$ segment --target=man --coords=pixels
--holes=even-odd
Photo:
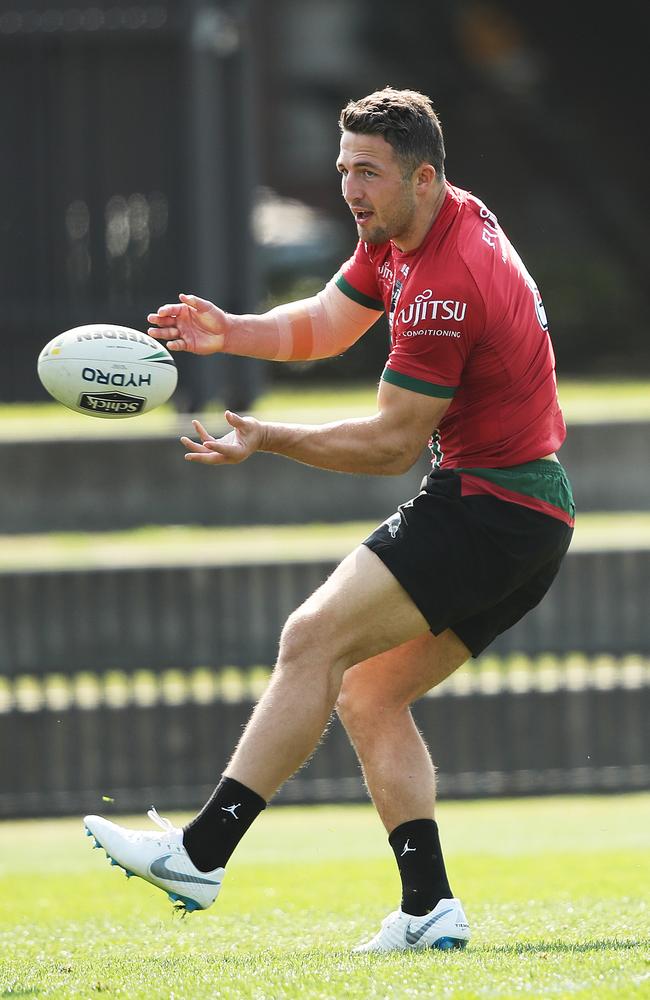
[[[150,315],[151,333],[172,349],[207,354],[219,351],[274,360],[321,358],[341,353],[367,331],[385,309],[391,329],[391,351],[379,385],[376,414],[317,426],[272,423],[226,411],[231,432],[216,440],[195,420],[198,443],[183,437],[187,461],[218,466],[241,462],[257,451],[268,451],[321,468],[362,474],[397,475],[414,466],[428,438],[434,465],[419,494],[407,502],[341,563],[329,579],[289,618],[282,633],[277,665],[215,792],[198,816],[181,831],[150,811],[161,833],[127,831],[98,817],[86,818],[87,829],[119,865],[162,888],[188,910],[208,907],[216,898],[226,865],[237,843],[277,789],[299,768],[317,744],[335,706],[359,757],[369,792],[388,833],[402,880],[402,903],[361,951],[463,947],[469,937],[467,919],[447,880],[434,812],[436,772],[408,707],[535,606],[551,584],[571,539],[574,511],[569,482],[555,455],[566,434],[556,392],[554,360],[539,291],[493,215],[479,200],[445,181],[443,135],[429,99],[419,93],[388,88],[346,106],[339,119],[342,135],[337,163],[343,196],[355,218],[359,239],[355,254],[318,296],[255,316],[232,316],[196,296],[188,295]]]

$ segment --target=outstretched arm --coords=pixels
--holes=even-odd
[[[408,471],[418,459],[428,439],[449,406],[450,400],[426,396],[382,381],[379,388],[377,413],[367,418],[345,420],[321,425],[285,424],[261,421],[253,417],[226,412],[226,419],[233,429],[223,437],[215,440],[197,420],[193,423],[201,441],[195,443],[186,437],[180,439],[188,450],[186,456],[188,460],[210,465],[238,464],[257,451],[272,452],[315,467],[349,473],[376,475],[396,475]]]
[[[147,333],[165,342],[170,350],[206,354],[219,352],[278,361],[319,359],[340,354],[358,340],[382,313],[361,305],[348,298],[331,280],[320,293],[312,298],[279,306],[262,315],[234,315],[226,313],[210,302],[193,295],[180,294],[178,303],[161,306],[157,312],[148,316],[148,321],[153,324]]]

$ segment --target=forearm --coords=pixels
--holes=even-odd
[[[225,334],[224,351],[231,354],[276,361],[311,360],[334,356],[346,350],[375,322],[379,313],[350,300],[331,281],[317,296],[279,306],[261,315],[228,316],[228,327]]]
[[[371,417],[347,420],[318,425],[287,424],[263,421],[263,438],[259,450],[274,453],[314,467],[345,473],[373,475],[399,475],[409,470],[417,459],[418,455],[407,449],[399,438],[386,432],[379,413]]]
[[[252,314],[229,316],[230,325],[225,337],[224,352],[229,354],[273,361],[291,360],[294,354],[304,354],[304,336],[300,338],[300,331],[309,329],[309,300],[302,301],[275,308],[263,314]]]
[[[419,458],[433,427],[437,427],[449,404],[449,400],[421,395],[381,380],[379,384],[376,413],[372,416],[317,425],[291,424],[261,421],[253,416],[245,416],[226,410],[224,416],[231,430],[220,438],[213,437],[197,419],[192,422],[201,442],[195,442],[185,436],[180,439],[187,449],[186,460],[215,466],[241,463],[258,451],[274,453],[317,468],[354,474],[377,475],[397,475],[407,472]]]

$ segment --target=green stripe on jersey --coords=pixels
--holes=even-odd
[[[339,274],[335,279],[335,284],[345,295],[364,307],[383,312],[384,308],[383,302],[372,298],[359,291],[349,284],[343,275]]]
[[[465,474],[484,479],[507,490],[541,500],[564,511],[572,517],[575,517],[575,506],[571,486],[563,466],[558,462],[545,459],[540,459],[516,466],[498,469],[476,468],[458,468],[454,470],[460,474]]]
[[[381,377],[385,381],[403,388],[429,396],[441,398],[453,398],[457,387],[451,387],[438,385],[410,376],[404,374],[385,367]]]

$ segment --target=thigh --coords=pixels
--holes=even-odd
[[[345,558],[323,585],[316,590],[290,618],[283,634],[283,641],[289,641],[298,634],[303,642],[308,642],[315,656],[321,650],[326,658],[341,660],[346,668],[428,632],[429,625],[410,597],[379,558],[363,544]]]
[[[440,683],[471,657],[470,650],[454,632],[448,629],[436,637],[429,631],[402,644],[354,665],[344,675],[339,701],[343,704],[358,703],[372,706],[380,712],[383,708],[397,710],[407,707]]]

